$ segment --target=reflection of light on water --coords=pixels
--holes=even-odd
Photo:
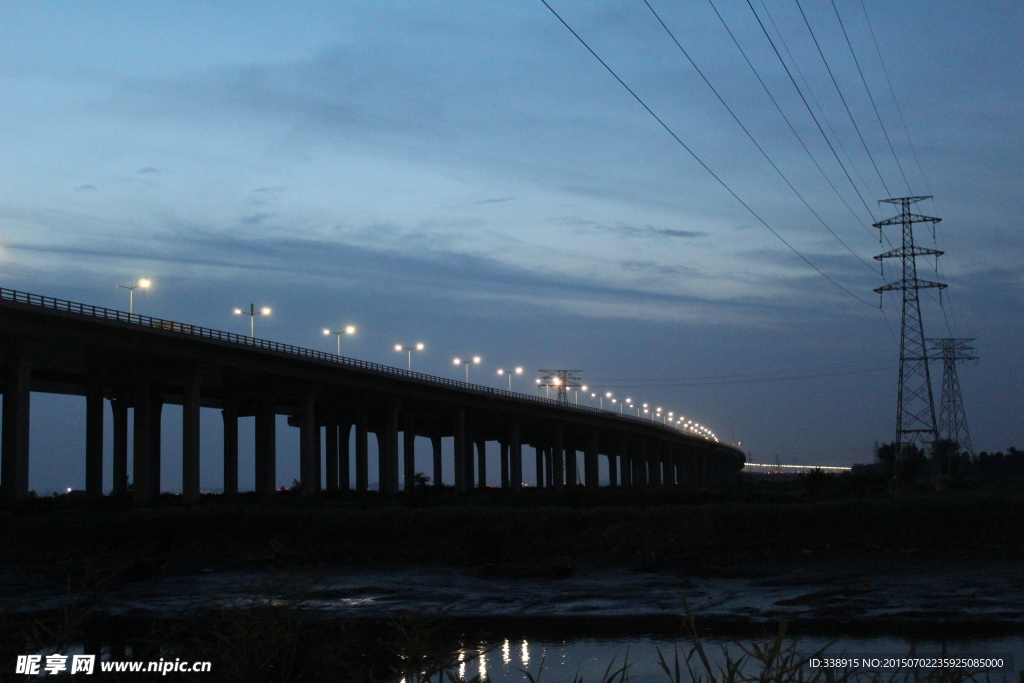
[[[528,666],[530,661],[528,645],[528,641],[523,640],[521,647],[521,662],[524,667]]]
[[[482,680],[486,680],[487,676],[487,672],[486,651],[481,647],[479,650],[478,658],[479,664],[479,678]]]
[[[465,652],[459,649],[457,661],[459,662],[459,672],[458,677],[463,680],[465,679],[466,671]]]
[[[502,658],[505,665],[509,664],[511,660],[511,650],[510,641],[506,638],[503,643],[502,650]]]

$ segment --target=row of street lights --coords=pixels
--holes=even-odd
[[[670,424],[680,430],[700,435],[713,440],[719,441],[711,430],[681,415],[677,417],[673,411],[665,411],[660,407],[653,407],[646,403],[633,403],[632,398],[627,397],[621,401],[615,397],[611,391],[601,392],[590,392],[590,397],[598,400],[600,409],[604,410],[604,400],[609,399],[611,407],[617,405],[623,414],[626,407],[635,411],[638,417],[647,416],[653,421],[660,419],[665,424]],[[265,306],[258,309],[251,303],[248,312],[240,308],[234,308],[235,315],[247,315],[250,319],[250,338],[254,338],[254,322],[257,315],[271,315],[271,309]],[[476,355],[466,358],[456,357],[452,360],[455,367],[465,367],[465,382],[469,382],[469,372],[471,365],[479,365],[482,361],[481,356]],[[115,285],[129,291],[129,315],[133,314],[133,297],[135,289],[148,289],[152,283],[149,279],[143,278],[134,285]],[[426,344],[419,342],[409,346],[397,343],[394,347],[395,352],[407,352],[407,369],[411,371],[412,351],[424,351]],[[357,327],[349,325],[340,330],[323,329],[323,335],[336,335],[337,355],[341,355],[341,335],[354,335]],[[524,371],[522,367],[507,370],[500,367],[496,375],[508,377],[508,391],[512,391],[512,375],[522,375]],[[575,403],[579,405],[579,392],[583,391],[585,396],[590,389],[586,384],[574,388]],[[550,385],[544,384],[547,398]],[[538,390],[542,383],[542,379],[537,379]]]

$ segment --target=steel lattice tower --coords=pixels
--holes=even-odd
[[[540,372],[547,374],[539,380],[538,387],[555,387],[557,391],[557,400],[564,403],[568,403],[567,389],[582,386],[579,382],[580,378],[577,373],[582,372],[581,370],[549,370],[541,369]]]
[[[893,473],[898,473],[900,463],[908,456],[904,446],[917,446],[925,450],[937,439],[937,428],[927,351],[920,307],[919,290],[930,288],[944,289],[946,284],[919,279],[917,275],[916,256],[940,256],[943,252],[917,246],[914,241],[913,227],[914,223],[931,223],[932,227],[942,219],[911,213],[912,204],[931,197],[925,196],[883,199],[879,201],[900,206],[900,215],[873,224],[881,230],[886,226],[899,225],[902,229],[902,245],[873,258],[881,262],[885,259],[898,258],[902,265],[902,278],[873,290],[881,294],[886,291],[902,291],[902,319],[900,341],[900,359],[896,430],[896,467]]]
[[[942,361],[943,365],[942,387],[940,400],[939,423],[939,433],[941,437],[956,443],[958,453],[973,453],[957,372],[957,362],[978,359],[974,352],[976,348],[970,345],[974,338],[937,338],[928,340],[933,359]]]

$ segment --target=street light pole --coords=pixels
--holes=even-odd
[[[498,368],[497,373],[499,376],[503,375],[507,375],[508,381],[509,391],[512,391],[512,374],[520,375],[524,372],[522,367],[517,367],[513,370],[507,371]]]
[[[129,315],[133,315],[133,299],[134,289],[138,288],[147,289],[150,285],[150,280],[143,278],[135,285],[128,286],[124,285],[118,285],[115,287],[129,290]]]
[[[337,355],[341,356],[340,338],[342,334],[352,335],[356,332],[356,328],[351,325],[345,327],[342,331],[333,331],[326,328],[322,331],[324,335],[334,334],[337,338]]]
[[[250,338],[254,340],[254,320],[257,315],[269,315],[272,310],[268,307],[262,307],[258,312],[255,308],[254,304],[250,303],[250,310],[247,312],[239,308],[234,309],[234,313],[238,315],[242,314],[250,316]]]
[[[464,361],[459,358],[454,358],[452,363],[456,366],[463,365],[465,366],[466,379],[466,383],[469,384],[469,366],[472,364],[480,364],[481,360],[481,356],[473,356],[472,358]]]
[[[411,373],[411,354],[412,350],[422,351],[426,346],[422,343],[417,343],[412,346],[404,346],[401,344],[395,344],[395,351],[397,352],[406,351],[408,354],[408,369]]]

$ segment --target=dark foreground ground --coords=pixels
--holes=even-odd
[[[807,479],[781,484],[750,482],[729,490],[707,491],[483,491],[466,497],[429,489],[389,499],[375,494],[327,496],[307,501],[285,493],[270,505],[244,496],[232,502],[215,496],[187,508],[171,495],[142,510],[116,500],[90,502],[72,497],[33,500],[0,513],[0,599],[3,609],[0,675],[25,647],[55,647],[57,643],[133,643],[140,653],[146,644],[174,642],[183,651],[226,653],[236,649],[267,666],[238,673],[241,680],[289,680],[280,667],[288,657],[328,668],[345,665],[344,679],[384,680],[410,649],[453,652],[454,643],[496,632],[573,637],[631,632],[684,633],[688,613],[701,633],[740,635],[779,627],[806,634],[961,638],[969,636],[1024,634],[1024,491],[1019,489],[886,493],[883,482],[848,477]]]

